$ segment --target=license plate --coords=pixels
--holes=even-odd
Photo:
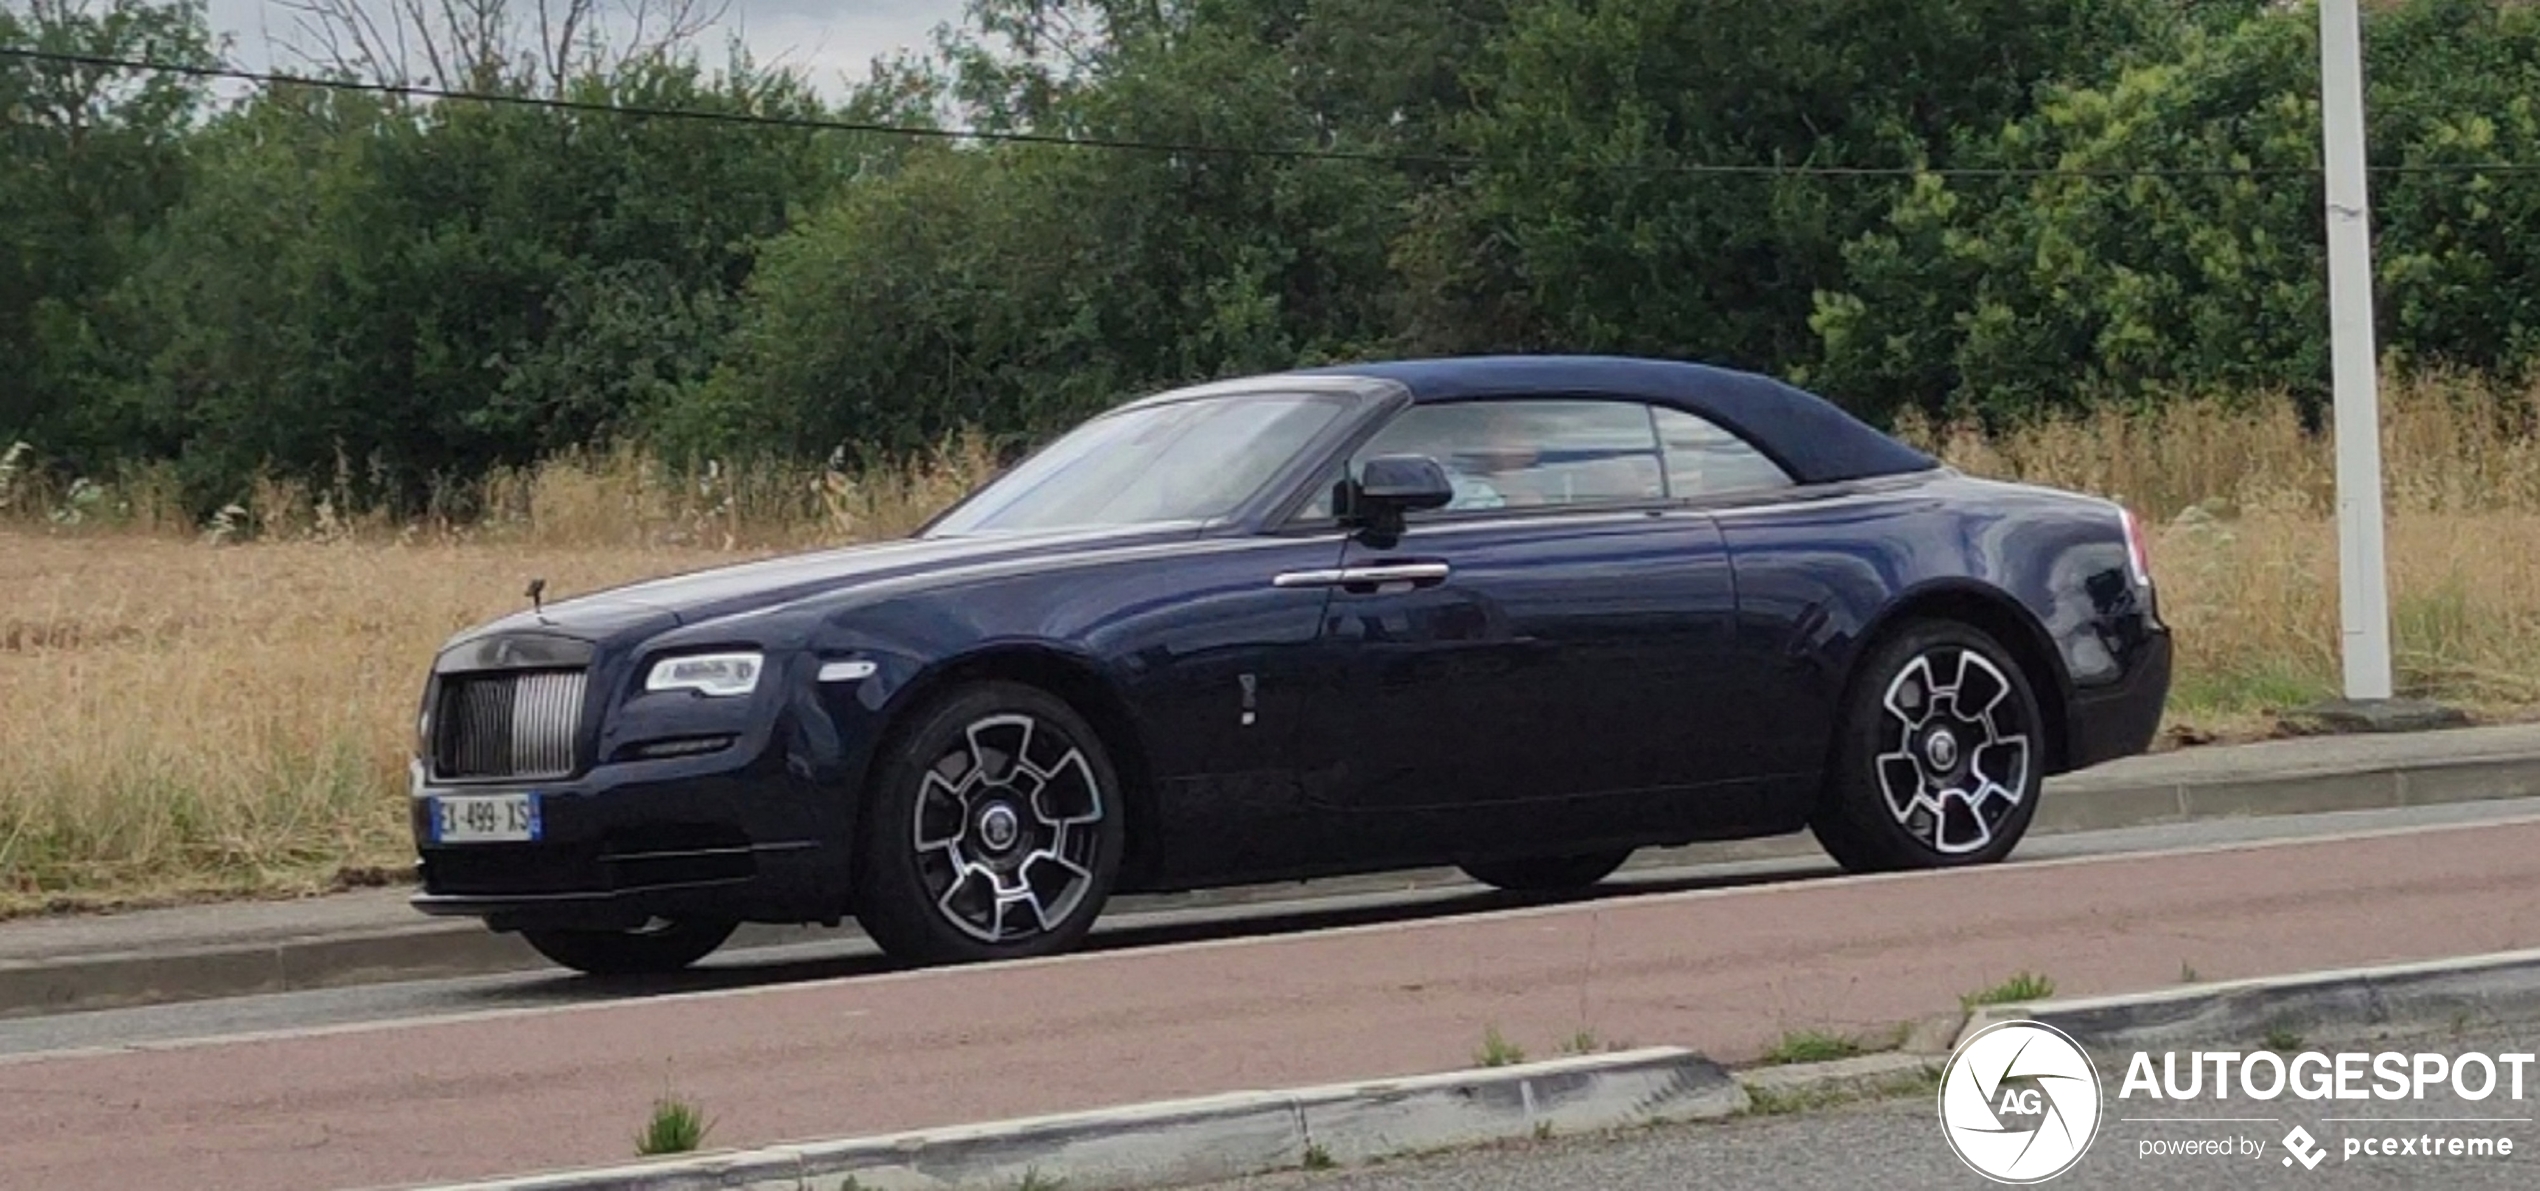
[[[487,795],[437,796],[432,801],[433,840],[437,843],[526,842],[540,838],[541,823],[537,796],[531,793]]]

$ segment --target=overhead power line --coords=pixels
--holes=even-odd
[[[894,124],[833,118],[601,103],[563,98],[467,91],[432,86],[330,79],[227,67],[2,47],[0,57],[103,69],[162,73],[205,79],[519,107],[620,117],[677,120],[806,131],[834,131],[928,140],[1018,144],[1159,154],[1468,168],[1494,164],[1485,157],[1336,148],[1225,145],[1021,131]],[[1622,162],[1606,167],[1629,172],[1679,175],[1860,178],[2040,178],[2151,179],[2319,177],[2319,166],[2053,167],[1940,167],[1738,163]],[[2540,163],[2468,162],[2424,162],[2367,167],[2382,175],[2540,175]]]

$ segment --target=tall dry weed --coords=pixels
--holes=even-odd
[[[174,531],[162,519],[127,517],[113,533],[49,503],[0,526],[0,806],[0,913],[49,905],[322,888],[348,869],[404,870],[408,861],[401,795],[423,665],[451,632],[518,607],[527,578],[547,578],[550,596],[810,547],[906,534],[987,475],[994,460],[979,439],[955,439],[935,456],[899,472],[860,476],[821,467],[708,468],[681,474],[633,452],[572,456],[486,484],[483,521],[426,532],[350,502],[345,491],[267,481],[209,525]],[[56,503],[67,494],[9,488],[12,498]],[[125,498],[97,484],[82,510]]]
[[[2280,393],[2226,398],[2190,397],[2144,409],[2103,407],[2087,413],[2058,415],[1991,433],[1969,422],[1937,424],[1915,416],[1901,420],[1898,435],[1971,473],[2067,487],[2119,499],[2150,517],[2168,520],[2201,503],[2326,517],[2335,509],[2333,430],[2308,432],[2295,403]],[[2472,377],[2439,374],[2383,381],[2381,411],[2385,503],[2391,514],[2540,512],[2540,388],[2508,389]]]

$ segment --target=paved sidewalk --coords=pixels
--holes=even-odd
[[[472,922],[428,919],[406,906],[407,888],[387,888],[290,901],[234,903],[0,922],[0,1017],[374,982],[525,970],[548,966],[516,938],[494,935]],[[2039,834],[2244,815],[2309,813],[2540,795],[2540,723],[2401,734],[2330,736],[2193,748],[2126,759],[2049,781],[2034,831]],[[1119,900],[1119,913],[1245,904],[1464,884],[1453,870],[1424,871]],[[1805,833],[1768,839],[1643,851],[1630,865],[1634,870],[1728,861],[1823,857]],[[752,927],[735,938],[732,949],[859,937],[845,929]]]

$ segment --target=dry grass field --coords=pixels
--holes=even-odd
[[[246,517],[265,531],[251,544],[216,544],[217,533],[152,532],[173,519],[136,511],[133,527],[57,526],[31,512],[0,526],[0,851],[0,913],[312,890],[400,876],[411,862],[400,806],[424,666],[452,631],[521,607],[528,578],[545,578],[551,597],[833,541],[905,533],[987,471],[986,452],[961,443],[932,465],[867,487],[819,470],[758,476],[747,485],[672,475],[630,456],[562,461],[490,484],[491,522],[462,532],[339,514],[326,501],[280,487],[261,492]]]
[[[817,469],[678,476],[628,454],[566,460],[487,484],[488,519],[472,527],[394,525],[285,486],[265,488],[210,532],[161,514],[146,491],[39,492],[0,486],[0,914],[223,896],[285,894],[398,877],[410,859],[400,805],[422,666],[450,631],[520,606],[526,579],[542,575],[555,595],[797,547],[903,533],[986,471],[985,451],[956,443],[929,466],[866,483]],[[2120,498],[2158,522],[2152,562],[2183,651],[2170,722],[2173,741],[2266,733],[2271,713],[2334,693],[2338,615],[2328,441],[2304,434],[2285,402],[2176,404],[2157,414],[2103,414],[1990,437],[1962,427],[1909,425],[1902,431],[1971,471],[2069,486]],[[2540,396],[2434,380],[2390,388],[2385,422],[2391,513],[2389,536],[2402,686],[2502,719],[2540,706]]]

